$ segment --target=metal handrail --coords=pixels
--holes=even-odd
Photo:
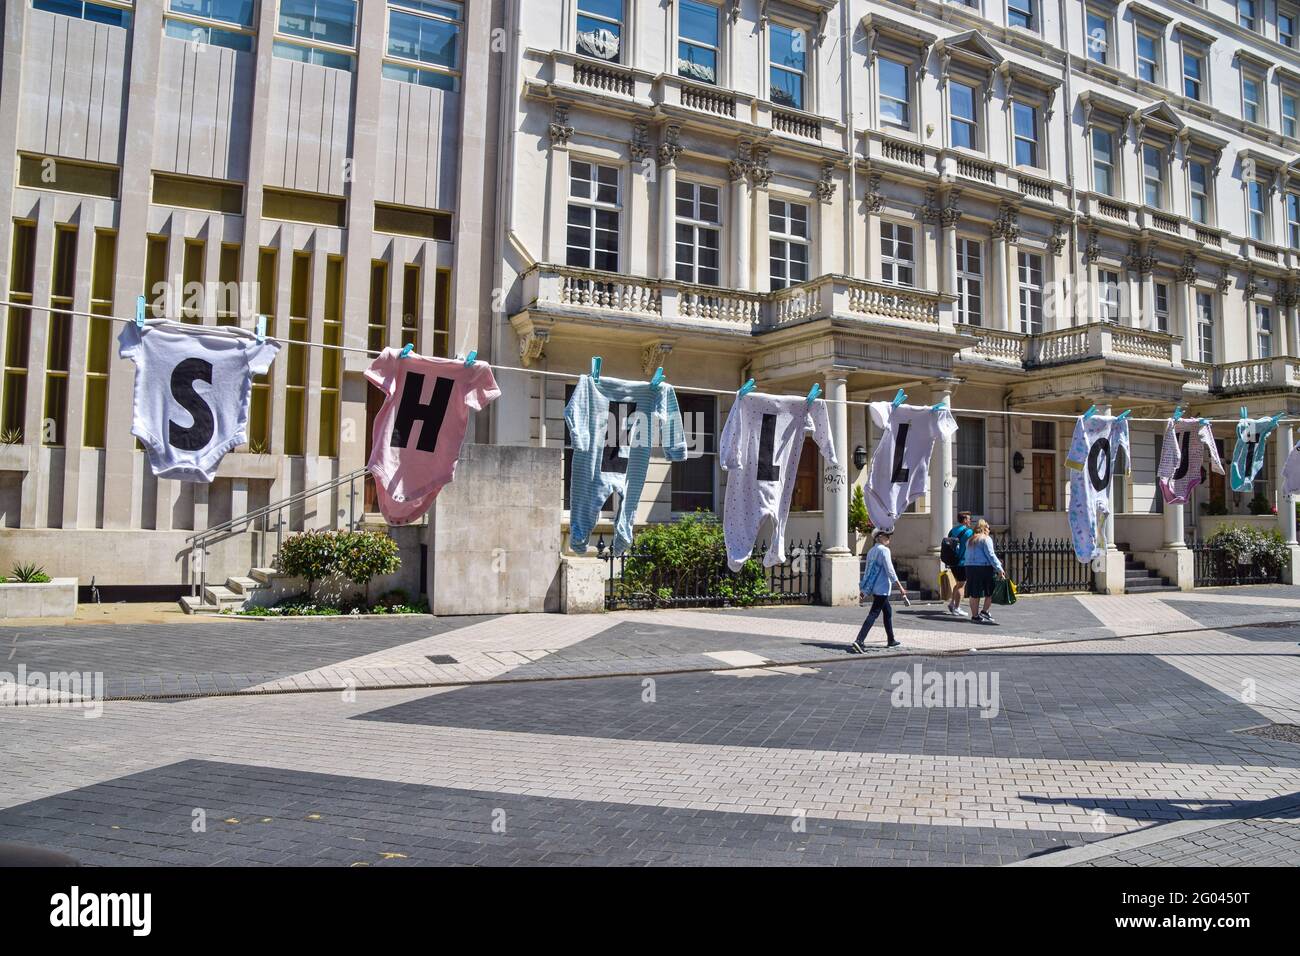
[[[349,485],[349,529],[356,525],[356,494],[355,483],[359,480],[363,482],[369,475],[368,467],[363,467],[256,509],[187,537],[191,555],[202,554],[196,579],[191,568],[192,595],[202,596],[206,586],[207,555],[210,544],[217,539],[236,533],[247,533],[260,518],[263,537],[260,543],[260,563],[266,564],[265,537],[269,529],[267,519],[276,514],[276,553],[283,543],[283,511],[314,497],[345,485]]]

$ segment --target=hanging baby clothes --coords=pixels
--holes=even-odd
[[[1282,493],[1289,496],[1300,494],[1300,442],[1292,447],[1284,464]]]
[[[882,432],[870,462],[865,498],[871,523],[879,530],[893,530],[898,517],[914,501],[926,492],[930,459],[937,438],[951,439],[959,427],[947,406],[934,409],[928,406],[894,405],[890,402],[872,402],[869,407],[872,421]]]
[[[1219,455],[1211,426],[1196,419],[1171,419],[1167,423],[1157,470],[1157,479],[1164,501],[1169,504],[1184,504],[1189,501],[1193,490],[1202,482],[1203,463],[1207,450],[1210,466],[1216,474],[1223,475],[1225,470]]]
[[[120,357],[131,359],[136,367],[132,433],[142,441],[155,477],[202,483],[211,483],[225,454],[245,441],[253,376],[266,373],[280,347],[276,342],[260,341],[254,333],[228,326],[218,333],[199,326],[152,319],[141,328],[133,323],[126,324],[119,337]]]
[[[1237,438],[1233,455],[1230,480],[1232,491],[1243,492],[1252,490],[1254,480],[1263,468],[1265,461],[1265,453],[1267,438],[1277,426],[1277,420],[1270,417],[1252,420],[1244,417],[1237,423]],[[1252,425],[1254,430],[1253,439],[1250,434]]]
[[[738,398],[731,408],[720,439],[720,463],[728,475],[724,507],[724,532],[729,568],[737,572],[751,556],[764,518],[771,519],[771,538],[763,563],[770,567],[785,562],[785,528],[804,443],[805,432],[810,431],[825,460],[835,468],[838,464],[825,401],[750,392]]]
[[[1075,552],[1079,562],[1090,563],[1101,554],[1103,549],[1099,540],[1099,522],[1104,522],[1112,510],[1112,492],[1114,471],[1120,449],[1124,451],[1126,464],[1130,460],[1128,418],[1094,415],[1078,418],[1065,465],[1070,471],[1070,500],[1068,519]]]
[[[632,542],[637,507],[641,497],[652,448],[658,443],[670,461],[684,461],[687,449],[677,400],[673,386],[582,375],[564,411],[573,449],[570,492],[570,544],[574,553],[584,553],[604,502],[615,492],[620,498],[615,527],[614,552],[621,555]]]
[[[424,515],[441,489],[453,480],[471,410],[481,411],[501,394],[490,367],[482,361],[467,366],[463,360],[424,357],[411,354],[403,359],[395,348],[385,348],[364,373],[367,379],[384,393],[384,402],[374,420],[371,452],[368,467],[374,478],[380,510],[390,525],[410,524]]]

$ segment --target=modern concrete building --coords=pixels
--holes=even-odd
[[[268,316],[268,333],[291,340],[376,348],[410,342],[424,354],[448,355],[487,340],[494,235],[493,182],[499,75],[491,48],[497,4],[475,0],[242,0],[14,0],[4,5],[0,148],[14,168],[0,180],[0,291],[5,300],[0,464],[0,559],[30,559],[99,585],[177,585],[188,580],[187,536],[364,466],[376,396],[362,379],[366,356],[289,344],[255,388],[248,446],[228,456],[212,486],[154,479],[131,430],[133,364],[116,356],[117,325],[58,311],[131,315],[142,292],[156,315],[253,328],[258,313]],[[287,516],[291,527],[346,521],[351,505],[346,487],[297,504]],[[211,555],[218,571],[248,571],[248,543],[235,538]]]
[[[1297,257],[1300,253],[1297,8],[1272,0],[1007,0],[872,2],[861,0],[274,0],[226,4],[207,0],[15,0],[4,7],[0,148],[14,157],[14,176],[0,180],[0,292],[5,293],[0,504],[0,562],[31,555],[84,582],[148,586],[188,581],[187,536],[362,467],[374,403],[361,376],[367,359],[289,344],[257,390],[249,449],[231,454],[211,487],[154,480],[129,430],[133,366],[117,357],[108,323],[59,315],[59,309],[125,315],[144,291],[162,314],[250,326],[260,312],[288,339],[372,347],[409,342],[428,355],[466,352],[526,371],[497,373],[505,394],[476,424],[479,442],[561,447],[567,380],[601,354],[607,374],[638,379],[664,366],[701,453],[681,465],[653,462],[640,519],[721,507],[726,488],[715,447],[732,389],[751,376],[763,390],[801,393],[820,382],[831,399],[878,400],[903,387],[917,404],[949,399],[960,412],[958,438],[936,452],[932,491],[902,522],[894,551],[921,571],[959,508],[1018,535],[1066,537],[1068,418],[1091,405],[1161,419],[1177,404],[1208,417],[1300,411]],[[1132,468],[1111,535],[1186,587],[1192,582],[1184,540],[1253,505],[1212,476],[1189,507],[1164,507],[1153,480],[1162,429],[1135,423]],[[845,516],[875,438],[862,405],[832,405],[839,470],[804,456],[790,536],[821,536],[832,557],[827,586],[837,600],[853,597],[856,562]],[[293,506],[291,528],[348,521],[351,504],[344,484]],[[1284,514],[1275,520],[1294,542],[1293,503],[1276,499],[1288,425],[1271,445],[1259,495]],[[225,573],[244,573],[249,549],[237,539],[210,558]],[[1112,549],[1101,584],[1122,585],[1122,557]]]

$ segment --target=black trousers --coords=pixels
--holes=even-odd
[[[884,626],[888,642],[892,643],[894,639],[894,633],[892,623],[892,608],[889,595],[874,595],[871,608],[857,636],[859,644],[865,640],[866,636],[879,616],[883,613]]]

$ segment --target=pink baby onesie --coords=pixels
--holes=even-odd
[[[481,361],[467,367],[463,361],[409,355],[403,359],[395,348],[386,348],[364,373],[371,383],[385,392],[385,400],[374,422],[373,444],[368,467],[375,480],[380,511],[391,525],[409,524],[425,514],[442,487],[453,480],[471,409],[481,411],[501,394],[490,367]]]

